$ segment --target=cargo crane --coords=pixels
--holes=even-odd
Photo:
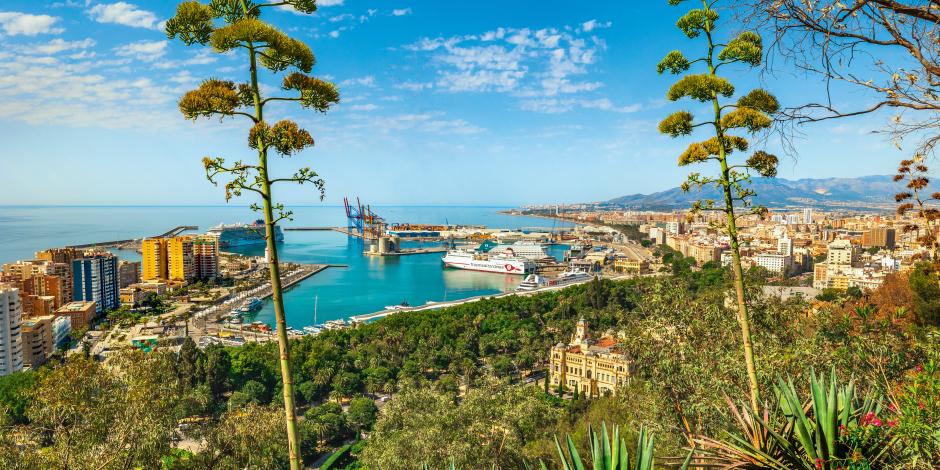
[[[350,204],[348,198],[344,198],[344,203],[347,219],[347,226],[348,232],[352,235],[361,237],[364,239],[377,239],[384,233],[386,224],[385,220],[380,216],[371,210],[371,206],[367,205],[363,206],[357,197],[355,206]]]

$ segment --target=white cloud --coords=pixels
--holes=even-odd
[[[555,114],[567,112],[577,108],[586,109],[593,109],[621,113],[631,113],[636,112],[642,109],[642,105],[636,104],[621,106],[614,105],[612,101],[607,98],[586,99],[568,98],[543,98],[539,99],[524,100],[521,104],[522,109],[530,111],[548,114]]]
[[[414,82],[409,81],[394,85],[395,88],[407,90],[412,91],[421,91],[433,88],[434,84],[430,83]]]
[[[445,135],[469,135],[481,133],[486,130],[461,119],[443,119],[443,113],[437,112],[415,113],[386,116],[372,116],[362,117],[367,121],[363,124],[351,127],[387,134],[398,133],[402,131],[414,131],[426,133]]]
[[[378,109],[378,106],[374,104],[368,103],[366,104],[361,104],[348,106],[347,110],[348,109],[354,111],[372,111]]]
[[[0,75],[0,99],[4,104],[0,109],[0,119],[23,122],[35,125],[62,125],[84,127],[160,129],[181,124],[183,119],[173,110],[173,104],[178,97],[178,91],[148,79],[127,79],[103,76],[109,62],[98,60],[66,61],[54,56],[24,56],[4,57],[4,73]]]
[[[598,51],[603,49],[603,43],[598,40],[585,40],[575,28],[547,28],[538,30],[507,28],[499,28],[476,35],[455,36],[447,38],[424,38],[415,43],[403,47],[407,50],[428,54],[437,69],[438,77],[434,84],[439,89],[454,92],[503,92],[525,97],[549,97],[597,90],[602,84],[596,81],[575,80],[576,77],[588,74],[588,67],[596,62]]]
[[[36,15],[17,12],[0,12],[0,27],[5,35],[12,36],[20,35],[29,36],[34,36],[38,34],[60,34],[65,29],[53,27],[59,20],[59,18],[47,15]]]
[[[140,41],[120,46],[114,49],[116,55],[124,57],[130,57],[141,61],[150,62],[157,60],[164,56],[167,48],[168,42],[163,39],[158,41]]]
[[[342,14],[334,16],[329,18],[329,22],[333,22],[333,23],[355,18],[354,15],[347,13],[343,14]]]
[[[368,87],[375,87],[375,80],[374,76],[369,75],[366,76],[355,78],[346,79],[340,82],[340,86],[347,86],[354,85]]]
[[[338,38],[340,34],[340,32],[339,30],[329,31],[329,36],[332,38]]]
[[[23,52],[28,54],[47,55],[57,54],[61,52],[87,49],[93,47],[97,42],[90,38],[82,40],[68,41],[57,38],[48,42],[40,44],[27,45],[22,48]]]
[[[608,28],[612,26],[612,22],[609,21],[605,22],[600,22],[596,19],[592,19],[581,24],[581,29],[585,32],[590,32],[595,29],[599,29]]]
[[[140,9],[135,5],[124,2],[118,2],[111,4],[101,4],[95,5],[88,10],[89,16],[95,21],[101,23],[109,23],[118,24],[133,27],[152,29],[162,29],[163,23],[159,21],[156,15],[149,11]]]
[[[411,8],[406,8],[402,9],[393,9],[391,13],[392,16],[405,16],[411,14],[412,12]]]

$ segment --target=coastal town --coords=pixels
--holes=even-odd
[[[177,347],[188,337],[202,347],[212,344],[234,345],[275,340],[274,325],[251,319],[271,294],[266,258],[221,251],[220,246],[238,245],[247,239],[264,240],[254,227],[236,224],[199,235],[178,234],[121,243],[140,252],[141,261],[126,261],[102,247],[63,247],[37,251],[34,258],[4,264],[0,276],[5,307],[3,328],[5,373],[39,366],[56,355],[87,351],[102,359],[117,350]],[[404,254],[443,256],[442,269],[451,268],[455,256],[498,266],[493,275],[519,275],[516,289],[493,296],[519,295],[586,282],[596,277],[623,278],[669,273],[677,259],[686,259],[695,268],[730,265],[729,240],[720,230],[720,217],[688,217],[684,211],[661,212],[628,210],[572,205],[514,209],[507,213],[573,223],[574,227],[544,227],[526,231],[470,226],[432,226],[417,224],[391,224],[376,228],[343,228],[352,240],[363,245],[364,255],[397,256]],[[921,233],[904,229],[917,221],[876,213],[852,213],[803,209],[771,212],[766,218],[751,217],[740,222],[742,266],[765,273],[780,295],[800,295],[810,299],[830,291],[873,290],[890,274],[907,270],[930,251]],[[393,305],[376,312],[349,312],[349,316],[288,330],[288,335],[316,334],[324,329],[352,327],[403,311],[436,309],[481,299],[477,296],[449,301],[430,301],[422,305]],[[326,269],[345,269],[342,265],[287,263],[283,263],[282,283],[286,289]],[[443,248],[410,253],[406,246],[416,239]],[[560,245],[566,249],[562,260],[548,256],[543,248]],[[500,271],[515,262],[517,273]],[[276,236],[283,241],[280,227]]]

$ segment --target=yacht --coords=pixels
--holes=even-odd
[[[535,274],[531,274],[526,277],[524,281],[520,283],[516,290],[519,291],[532,291],[549,285],[548,281],[540,275]]]
[[[555,280],[551,281],[551,285],[565,285],[590,280],[595,276],[583,270],[575,268],[568,268],[568,269],[558,275],[558,276]]]

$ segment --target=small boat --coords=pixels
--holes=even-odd
[[[390,306],[384,306],[385,310],[400,310],[412,308],[411,307],[405,299],[401,304]]]
[[[536,274],[531,274],[526,277],[524,281],[519,284],[516,289],[518,291],[531,291],[539,289],[539,288],[548,286],[549,284],[547,280],[541,276]]]
[[[305,326],[301,329],[305,334],[314,335],[315,335],[319,334],[322,330],[322,329],[316,326]]]

